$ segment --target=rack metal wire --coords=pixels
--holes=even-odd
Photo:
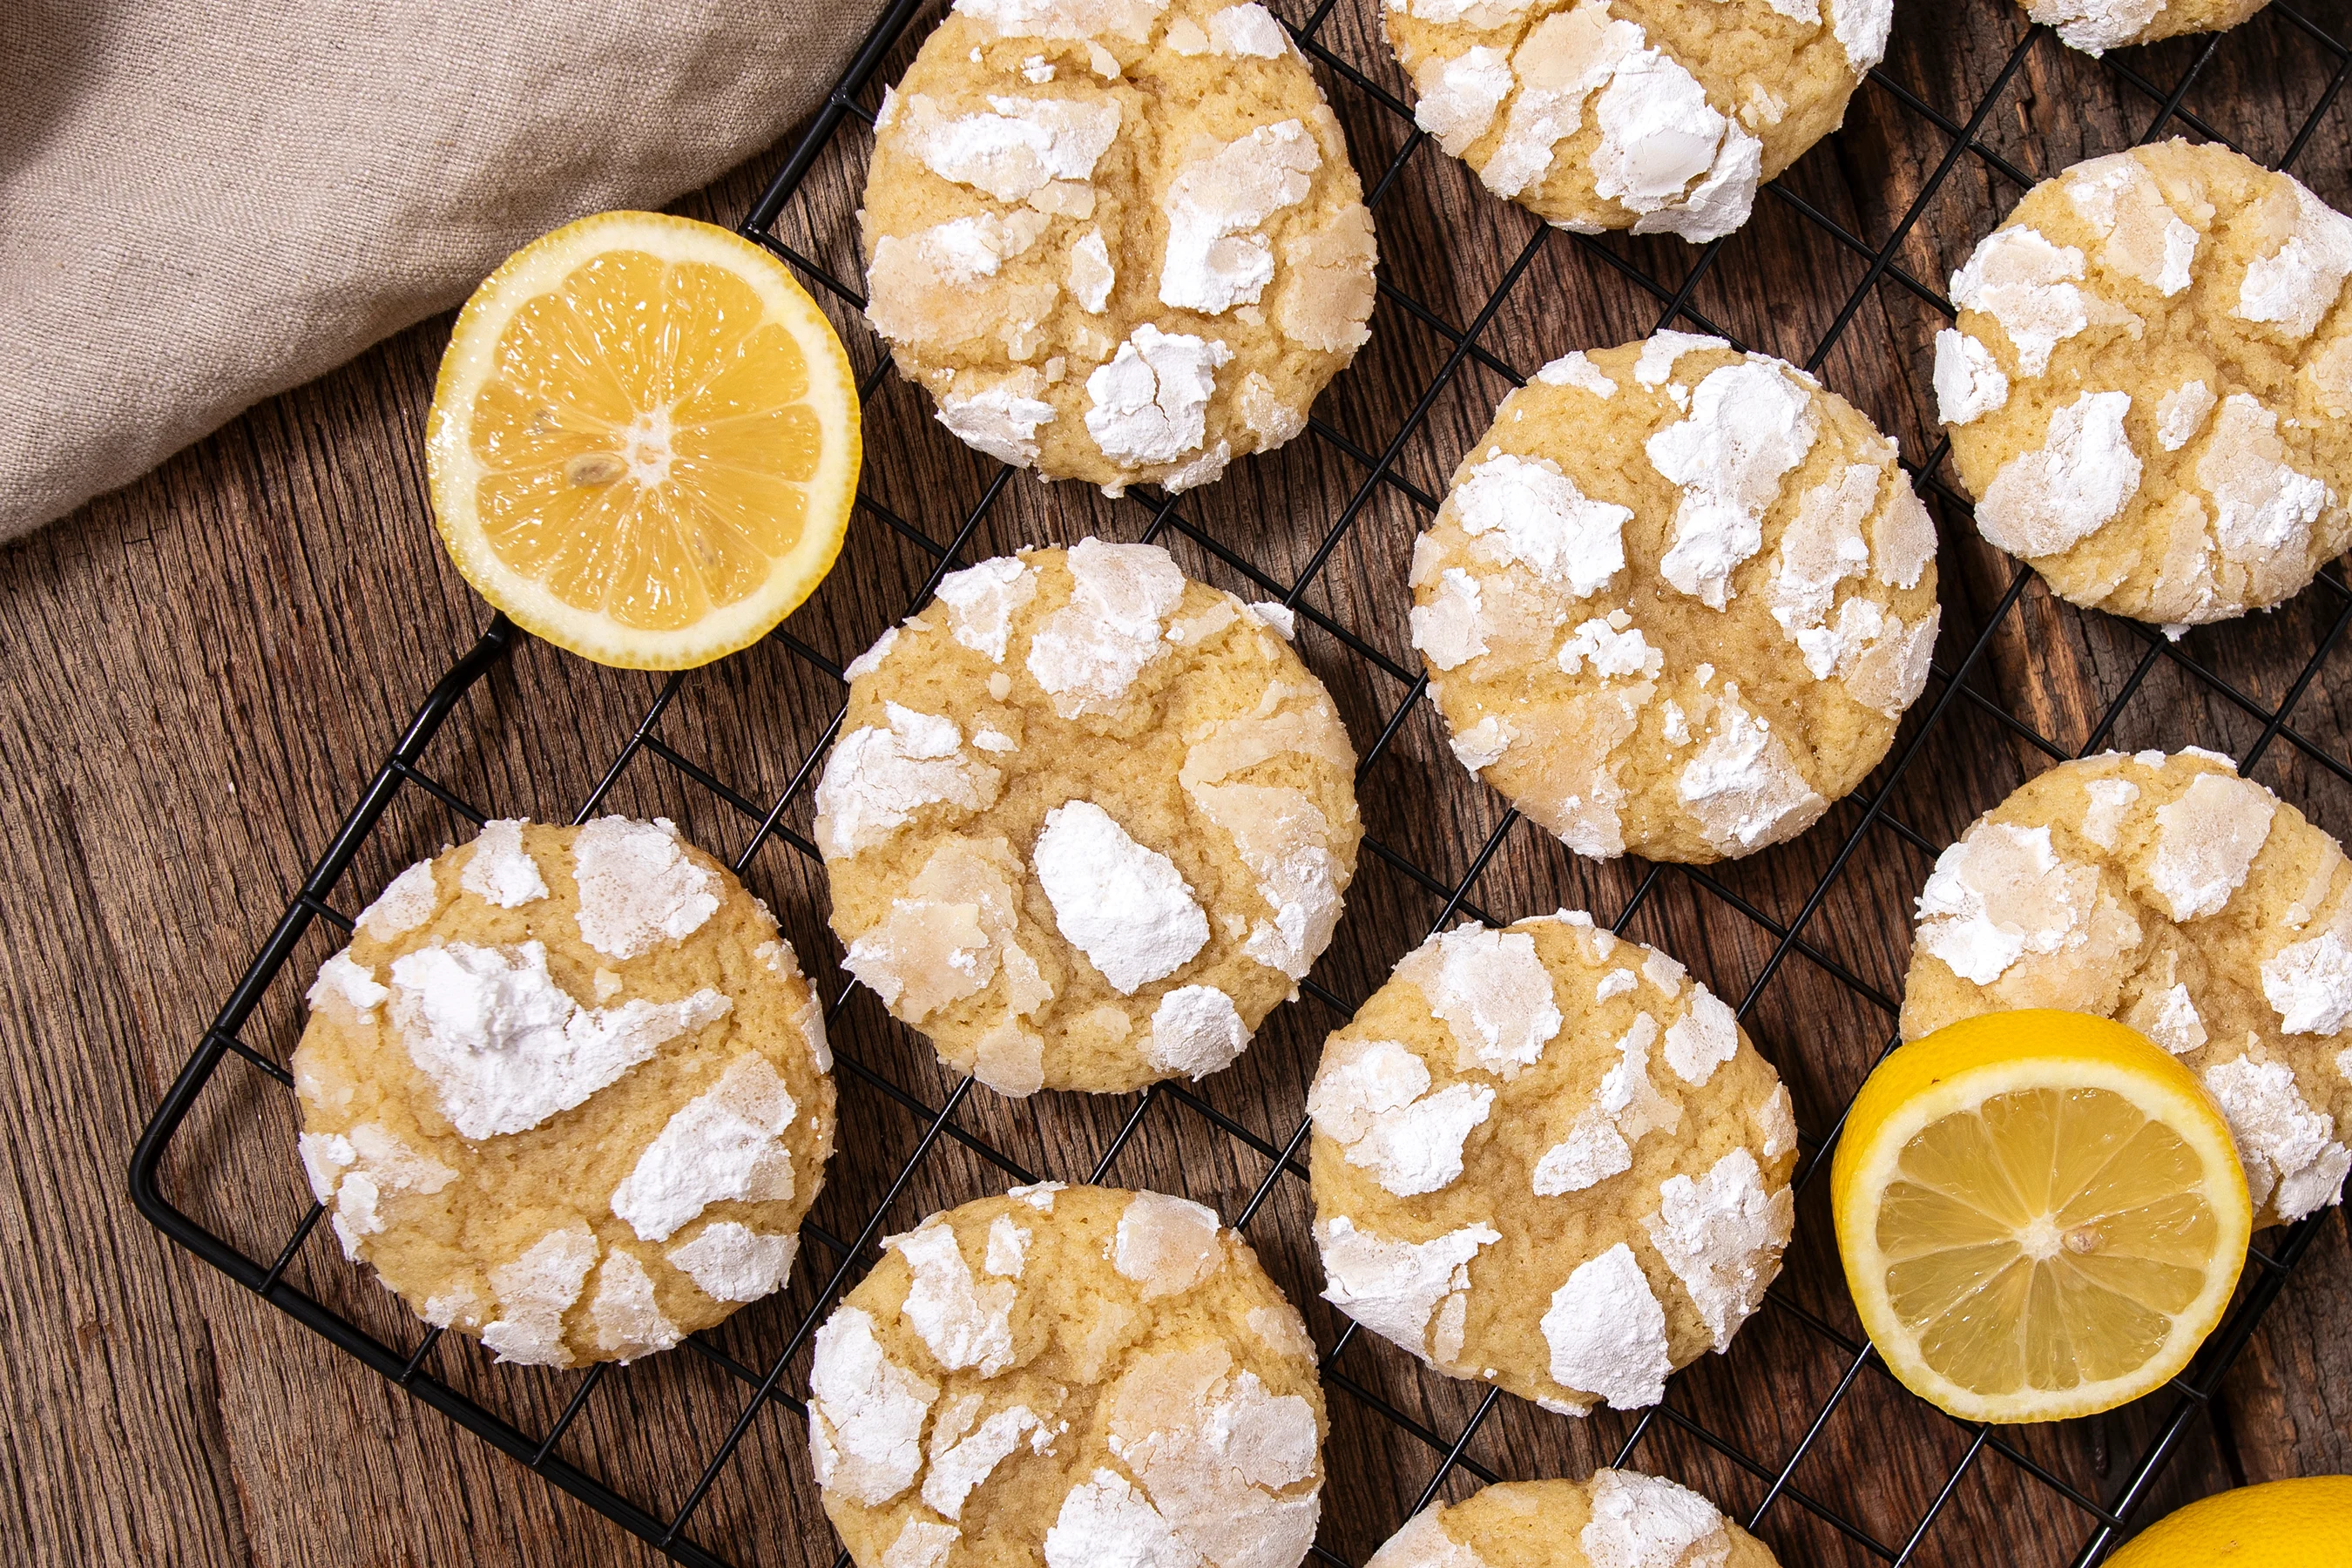
[[[231,1057],[249,1064],[267,1093],[291,1096],[282,1051],[247,1038],[267,996],[300,989],[305,937],[350,930],[351,868],[397,799],[419,798],[473,824],[488,813],[424,763],[446,721],[525,638],[501,616],[425,698],[188,1058],[143,1133],[130,1170],[138,1205],[172,1239],[401,1387],[681,1563],[719,1566],[731,1558],[694,1532],[698,1510],[766,1414],[805,1415],[790,1372],[832,1301],[872,1259],[887,1215],[935,1150],[952,1142],[1010,1181],[1039,1176],[970,1124],[968,1079],[935,1104],[852,1032],[836,1042],[839,1075],[920,1125],[911,1151],[874,1177],[856,1228],[810,1223],[800,1270],[816,1288],[741,1314],[781,1314],[790,1331],[770,1355],[748,1361],[718,1334],[693,1336],[677,1354],[699,1357],[745,1395],[674,1504],[632,1496],[575,1441],[612,1367],[578,1373],[556,1414],[532,1429],[487,1398],[479,1350],[405,1321],[378,1331],[304,1286],[298,1265],[307,1247],[345,1268],[313,1235],[322,1211],[313,1203],[274,1248],[227,1237],[189,1210],[189,1191],[224,1179],[218,1149],[174,1146]],[[2145,1440],[2100,1496],[2017,1432],[1951,1421],[1898,1389],[1864,1341],[1794,1284],[1808,1265],[1797,1258],[1767,1302],[1836,1370],[1826,1394],[1790,1390],[1804,1407],[1800,1436],[1780,1455],[1762,1454],[1675,1395],[1627,1424],[1611,1462],[1655,1465],[1662,1447],[1713,1456],[1754,1498],[1738,1517],[1770,1540],[1798,1509],[1857,1562],[1973,1561],[1927,1548],[1970,1472],[1996,1459],[2042,1490],[2080,1536],[2074,1563],[2092,1564],[2120,1537],[2317,1233],[2338,1211],[2325,1211],[2257,1249],[2238,1302],[2189,1371],[2146,1403]],[[1948,622],[1929,687],[1889,757],[1839,817],[1841,840],[1790,915],[1776,915],[1719,870],[1637,865],[1611,924],[1621,931],[1675,884],[1698,908],[1746,924],[1769,954],[1733,993],[1751,1034],[1759,998],[1792,956],[1852,997],[1891,1050],[1897,1001],[1817,938],[1823,910],[1855,865],[1892,854],[1914,887],[1941,845],[1895,813],[1899,789],[1939,733],[1968,719],[2053,760],[2102,749],[2156,671],[2166,670],[2252,736],[2237,752],[2249,773],[2281,743],[2332,788],[2352,784],[2343,736],[2293,722],[2352,620],[2352,592],[2331,567],[2306,596],[2307,650],[2250,680],[2145,626],[2105,621],[2135,656],[2075,746],[2010,710],[1989,687],[1990,651],[2023,612],[2032,574],[2017,566],[1976,626]],[[1433,513],[1439,498],[1401,459],[1447,388],[1470,365],[1517,384],[1522,374],[1486,340],[1544,248],[1571,245],[1591,276],[1647,303],[1650,321],[1740,340],[1699,303],[1726,242],[1696,250],[1680,278],[1654,277],[1639,263],[1667,252],[1536,227],[1465,324],[1382,275],[1382,330],[1426,333],[1444,355],[1376,449],[1325,414],[1309,429],[1352,478],[1288,581],[1169,496],[1136,492],[1119,505],[1118,532],[1188,546],[1264,596],[1278,598],[1395,695],[1360,763],[1359,789],[1479,790],[1451,766],[1406,781],[1399,740],[1426,679],[1308,591],[1367,517],[1401,500],[1408,518]],[[1948,320],[1950,301],[1896,257],[1956,171],[1972,161],[2014,198],[2033,183],[1986,132],[2036,50],[2057,73],[2094,69],[2036,26],[2023,30],[1971,104],[1947,110],[1884,68],[1863,89],[1911,137],[1928,173],[1879,239],[1862,237],[1785,178],[1765,190],[1831,253],[1863,268],[1803,362],[1817,371],[1885,285]],[[740,229],[796,268],[855,332],[859,289],[775,231],[819,163],[870,132],[878,75],[940,0],[893,0]],[[1833,1418],[1864,1387],[1892,1401],[1942,1478],[1926,1506],[1897,1532],[1874,1527],[1798,1478]],[[642,756],[748,825],[739,874],[772,846],[816,863],[816,847],[793,823],[842,719],[837,703],[780,789],[762,802],[680,751],[663,728],[691,672],[667,679],[578,811],[584,819]],[[1428,195],[1415,182],[1438,157],[1360,41],[1333,23],[1339,0],[1323,0],[1288,26],[1353,127],[1386,119],[1395,148],[1366,183],[1375,212]],[[1354,1324],[1339,1318],[1321,1367],[1326,1386],[1436,1457],[1391,1527],[1461,1476],[1499,1479],[1475,1442],[1500,1397],[1490,1388],[1450,1430],[1406,1409]],[[1163,1102],[1248,1150],[1265,1170],[1227,1221],[1247,1232],[1283,1182],[1304,1182],[1305,1115],[1279,1138],[1255,1131],[1201,1089],[1170,1083],[1135,1098],[1087,1176],[1104,1178]],[[1015,475],[1001,468],[942,538],[867,493],[844,569],[856,571],[860,532],[911,546],[923,570],[909,614],[966,554]],[[1367,835],[1368,861],[1435,905],[1431,931],[1463,917],[1496,921],[1472,891],[1520,822],[1505,811],[1450,873],[1430,868],[1405,846]],[[2303,50],[2317,91],[2273,166],[2294,167],[2352,73],[2352,50],[2287,0],[2277,0],[2249,27],[2273,30],[2272,47]],[[2169,86],[2142,73],[2153,52],[2108,55],[2099,67],[2147,110],[2144,141],[2176,132],[2230,141],[2186,103],[2224,40],[2202,39]],[[1905,467],[1944,517],[1946,542],[1966,531],[1967,502],[1942,476],[1948,448],[1939,442]],[[1814,1188],[1844,1114],[1802,1139],[1800,1193]],[[785,628],[773,640],[837,690],[841,666]],[[1336,1026],[1355,1004],[1319,975],[1301,986]],[[877,353],[860,386],[872,421],[889,361]],[[239,1116],[239,1138],[271,1138],[268,1117]],[[294,1183],[290,1139],[266,1154]],[[846,1138],[835,1165],[877,1152]]]

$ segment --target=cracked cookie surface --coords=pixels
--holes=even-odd
[[[2352,265],[2352,224],[2298,184],[2225,149],[2175,141],[2082,163],[2033,188],[1951,279],[1958,322],[1937,337],[1934,384],[1962,487],[1976,499],[1976,526],[1989,542],[2028,563],[2066,600],[2178,629],[2273,606],[2304,588],[2320,565],[2352,545],[2352,310],[2343,300]]]
[[[1696,244],[1724,237],[1748,220],[1759,182],[1771,179],[1841,123],[1852,91],[1885,52],[1892,0],[1388,0],[1382,15],[1391,49],[1414,85],[1416,122],[1474,170],[1487,188],[1559,226],[1589,233],[1611,229],[1673,233]]]
[[[872,321],[902,372],[928,389],[941,422],[973,448],[1052,479],[1076,478],[1116,494],[1141,480],[1178,491],[1214,480],[1234,457],[1279,447],[1300,432],[1315,397],[1364,342],[1374,297],[1375,235],[1335,116],[1282,26],[1261,5],[1200,0],[960,0],[881,105],[861,218]]]
[[[934,603],[888,633],[852,666],[847,716],[816,792],[816,838],[824,857],[846,965],[901,1020],[927,1033],[944,1062],[1009,1095],[1048,1088],[1120,1092],[1178,1075],[1198,1078],[1227,1066],[1330,942],[1360,838],[1350,744],[1328,694],[1286,642],[1290,611],[1242,601],[1186,576],[1159,546],[1087,542],[991,560],[944,578]]]
[[[816,1332],[809,1411],[812,1461],[826,1511],[859,1568],[1098,1568],[1107,1563],[1296,1568],[1313,1542],[1318,1518],[1324,1411],[1312,1339],[1244,1241],[1205,1206],[1165,1194],[1046,1183],[952,1208],[884,1243],[883,1258]]]
[[[1669,332],[1616,349],[1561,356],[1502,402],[1493,424],[1458,467],[1442,510],[1414,545],[1412,632],[1458,759],[1579,853],[1703,863],[1748,854],[1801,833],[1875,767],[1926,679],[1938,626],[1935,530],[1884,437],[1850,405],[1783,361],[1734,352],[1719,340]]]
[[[292,1059],[304,1169],[348,1257],[366,1263],[426,1321],[478,1338],[503,1361],[562,1366],[643,1356],[716,1322],[782,1285],[833,1145],[835,1100],[821,1008],[766,907],[668,823],[607,816],[572,828],[493,820],[474,841],[408,868],[360,916],[349,945],[326,961],[309,994],[310,1017]]]
[[[2238,777],[2230,758],[2195,750],[2105,754],[2058,765],[2025,783],[1942,853],[1922,893],[1900,1024],[1906,1040],[1983,1012],[2046,1006],[2118,1019],[2180,1058],[2219,1102],[2238,1145],[2259,1225],[2295,1219],[2339,1200],[2352,1152],[2352,870],[2336,841],[2258,783]]]
[[[1328,1043],[1308,1098],[1316,1232],[1328,1281],[1324,1299],[1439,1371],[1495,1384],[1555,1410],[1582,1415],[1602,1400],[1622,1410],[1656,1404],[1667,1375],[1709,1350],[1722,1351],[1763,1298],[1791,1232],[1797,1132],[1786,1088],[1738,1028],[1732,1011],[1666,954],[1593,927],[1589,916],[1564,910],[1496,931],[1467,925],[1426,942]]]

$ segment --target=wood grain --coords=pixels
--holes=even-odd
[[[644,1547],[161,1240],[130,1207],[121,1173],[140,1125],[417,699],[487,621],[431,534],[417,441],[446,318],[256,410],[148,478],[0,555],[9,663],[0,681],[0,1150],[2,1539],[38,1563],[474,1564],[652,1561]],[[1790,1081],[1806,1132],[1823,1135],[1889,1036],[1925,856],[1891,826],[1874,826],[1803,928],[1804,949],[1765,967],[1885,772],[1807,838],[1698,879],[1664,876],[1631,926],[1752,1006],[1748,1026]],[[2262,724],[2161,655],[2129,627],[2065,608],[2032,584],[1987,632],[2013,568],[1945,511],[1943,668],[1986,647],[1889,798],[1887,816],[1938,845],[2049,759],[1990,715],[1996,704],[2072,751],[2119,690],[2133,691],[2105,743],[2246,747]],[[1348,443],[1398,457],[1305,598],[1388,662],[1364,660],[1318,626],[1300,644],[1367,747],[1408,690],[1402,574],[1422,508],[1482,428],[1507,379],[1470,361],[1408,422],[1454,342],[1387,300],[1365,353],[1316,411]],[[1815,1185],[1779,1295],[1730,1350],[1678,1377],[1633,1459],[1752,1510],[1769,1484],[1695,1435],[1700,1426],[1777,1471],[1847,1372],[1857,1334]],[[2331,1219],[2214,1405],[2185,1435],[2145,1514],[2232,1482],[2352,1466],[2352,1248]],[[567,817],[631,734],[657,683],[526,646],[469,697],[427,758],[433,774],[494,811]],[[1895,265],[1932,289],[2021,192],[1993,159],[1969,152],[1923,202],[1951,139],[1876,85],[1858,95],[1845,130],[1786,174],[1783,188],[1874,247],[1901,226]],[[2104,1498],[2158,1414],[2141,1410],[2012,1434],[1975,1455],[1916,1562],[2066,1563],[2086,1521],[2018,1460]],[[1450,1444],[1475,1395],[1358,1336],[1334,1369],[1324,1546],[1357,1562],[1402,1521],[1444,1452],[1371,1410],[1358,1390]],[[677,1506],[744,1405],[739,1384],[682,1352],[607,1379],[559,1451],[656,1510]],[[659,738],[754,803],[772,801],[821,735],[838,688],[772,641],[686,682]],[[1890,1542],[1906,1540],[1970,1442],[1864,1367],[1787,1484]],[[231,1061],[173,1145],[170,1189],[208,1225],[267,1257],[303,1212],[285,1093]],[[1424,144],[1378,209],[1385,280],[1454,326],[1471,321],[1537,228]],[[1190,571],[1259,592],[1199,542],[1214,542],[1286,585],[1310,559],[1365,471],[1339,447],[1311,437],[1188,500],[1171,543]],[[1756,347],[1805,358],[1868,266],[1770,194],[1691,292],[1692,308]],[[1678,286],[1696,254],[1671,239],[1580,241],[1546,238],[1480,343],[1522,373],[1559,351],[1641,336],[1661,307],[1602,253]],[[1981,143],[2032,179],[2142,135],[2157,105],[2116,74],[2042,37],[1982,122]],[[1369,829],[1400,856],[1450,884],[1505,818],[1501,803],[1462,777],[1425,709],[1406,715],[1362,790]],[[695,1537],[740,1562],[826,1564],[834,1552],[792,1421],[763,1410],[694,1520]],[[2275,11],[2221,41],[2186,103],[2260,158],[2283,153],[2333,65]],[[1936,316],[1898,281],[1882,278],[1820,369],[1921,460],[1934,448],[1927,371]],[[868,406],[867,496],[939,541],[986,494],[992,470],[940,433],[917,393],[886,374]],[[1886,71],[1932,106],[1962,117],[2009,64],[2024,26],[2010,5],[1905,5]],[[1158,1096],[1108,1174],[1240,1209],[1269,1164],[1178,1097]],[[842,568],[786,629],[835,662],[866,645],[919,588],[931,558],[862,512]],[[1331,1010],[1310,998],[1277,1013],[1242,1063],[1198,1088],[1198,1103],[1273,1145],[1288,1138]],[[1028,1172],[1084,1175],[1137,1102],[974,1094],[955,1121]],[[1351,1004],[1441,913],[1444,894],[1370,856],[1318,980]],[[1471,896],[1502,917],[1569,904],[1612,917],[1640,884],[1638,868],[1581,862],[1521,824],[1504,836]],[[2265,705],[2283,698],[2341,607],[2317,590],[2273,616],[2192,635],[2183,651]],[[1496,1475],[1576,1474],[1614,1455],[1634,1424],[1612,1413],[1574,1424],[1505,1397],[1475,1428],[1465,1458]],[[843,1147],[814,1218],[853,1236],[925,1126],[897,1100],[845,1078]],[[1017,476],[988,509],[969,553],[1148,527],[1149,509]],[[791,243],[849,277],[863,133],[844,135],[778,224]],[[1304,1183],[1280,1177],[1250,1233],[1327,1348],[1342,1322],[1318,1301]],[[623,773],[613,806],[670,815],[722,854],[741,849],[751,824],[656,757]],[[934,1106],[953,1088],[922,1046],[861,994],[839,1016],[840,1050]],[[827,989],[841,984],[815,868],[773,842],[748,869]],[[346,910],[464,824],[411,789],[337,892]],[[545,1427],[577,1378],[489,1367],[467,1347],[443,1349],[436,1371],[532,1431]],[[401,1310],[314,1237],[290,1277],[377,1334],[412,1343]],[[1005,1180],[1002,1168],[943,1138],[887,1213],[891,1228]],[[787,1299],[742,1312],[717,1342],[757,1365],[782,1348],[834,1258],[810,1247]],[[2256,773],[2338,835],[2352,831],[2352,792],[2283,738]],[[1760,1528],[1790,1564],[1874,1561],[1784,1493]],[[2326,200],[2352,206],[2352,112],[2326,117],[2296,167]],[[2295,720],[2314,745],[2345,755],[2352,695],[2336,659],[2321,663]],[[1360,90],[1330,83],[1360,169],[1384,168],[1407,130]],[[1381,89],[1404,95],[1365,0],[1349,0],[1325,36]],[[296,994],[328,942],[313,934],[247,1034],[281,1058],[299,1023]],[[724,221],[745,206],[763,170],[745,170],[681,206]],[[2204,46],[2185,40],[2119,58],[2168,89]],[[835,310],[861,369],[876,363],[871,335]]]

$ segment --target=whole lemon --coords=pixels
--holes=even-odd
[[[2170,1514],[2137,1536],[2107,1560],[2106,1568],[2342,1568],[2352,1562],[2352,1475],[2286,1479],[2240,1488],[2202,1499]]]

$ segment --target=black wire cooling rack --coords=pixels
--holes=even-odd
[[[151,1220],[193,1253],[463,1426],[676,1559],[695,1565],[751,1560],[749,1550],[724,1552],[697,1533],[708,1496],[747,1442],[791,1442],[789,1421],[803,1414],[791,1370],[828,1307],[873,1258],[887,1214],[935,1150],[960,1144],[989,1176],[1035,1179],[1021,1162],[970,1126],[970,1083],[937,1088],[892,1067],[854,1033],[838,1039],[838,1074],[880,1105],[913,1118],[920,1134],[902,1158],[845,1128],[834,1180],[845,1167],[878,1160],[856,1227],[810,1223],[798,1284],[786,1300],[746,1310],[738,1319],[772,1318],[770,1350],[751,1359],[719,1334],[691,1337],[677,1353],[715,1367],[720,1385],[735,1390],[731,1412],[699,1433],[681,1494],[660,1503],[630,1495],[612,1474],[614,1443],[582,1439],[598,1422],[622,1420],[630,1407],[595,1399],[600,1384],[635,1374],[604,1367],[560,1377],[538,1418],[498,1408],[493,1371],[477,1346],[305,1283],[355,1273],[316,1235],[320,1210],[313,1204],[275,1247],[229,1239],[188,1210],[192,1196],[223,1182],[223,1143],[268,1139],[256,1168],[298,1187],[289,1117],[232,1113],[229,1131],[184,1131],[193,1110],[211,1092],[291,1098],[282,1049],[247,1037],[273,1031],[256,1015],[275,986],[281,1022],[324,942],[346,932],[362,899],[346,875],[390,807],[404,796],[478,824],[486,811],[423,764],[446,721],[524,638],[502,616],[495,620],[417,710],[205,1033],[145,1130],[131,1172],[135,1199]],[[1700,920],[1742,927],[1768,955],[1750,976],[1721,989],[1754,1033],[1758,997],[1795,957],[1851,998],[1869,1025],[1870,1057],[1893,1046],[1896,1000],[1818,942],[1822,910],[1854,868],[1886,857],[1911,891],[1940,846],[1892,808],[1932,740],[1966,717],[1980,748],[1987,738],[2055,760],[2109,745],[2150,676],[2207,705],[2237,736],[2242,772],[2283,750],[2298,773],[2333,792],[2352,784],[2336,722],[2315,738],[2292,722],[2352,617],[2352,594],[2331,567],[2288,614],[2267,621],[2267,647],[2287,637],[2294,649],[2236,675],[2231,659],[2203,656],[2206,634],[2184,646],[2137,626],[2057,608],[2031,586],[2031,574],[2002,561],[1983,596],[1988,607],[1975,626],[1956,613],[1955,539],[1966,539],[1967,503],[1942,478],[1946,447],[1914,453],[1907,468],[1944,518],[1947,614],[1939,660],[1894,753],[1815,837],[1836,841],[1790,914],[1776,915],[1717,870],[1632,865],[1625,897],[1609,922],[1622,930],[1648,903],[1688,898]],[[1795,1440],[1774,1454],[1678,1397],[1624,1421],[1610,1462],[1672,1468],[1662,1451],[1696,1455],[1748,1500],[1736,1510],[1769,1541],[1803,1538],[1808,1515],[1848,1560],[1905,1563],[1921,1555],[1971,1472],[2000,1464],[2038,1493],[2039,1525],[2095,1563],[2136,1521],[2166,1460],[2212,1402],[2224,1375],[2329,1214],[2273,1237],[2256,1251],[2239,1300],[2188,1373],[2142,1405],[2139,1442],[2099,1478],[2086,1480],[2020,1431],[1955,1423],[1896,1388],[1864,1341],[1817,1301],[1842,1298],[1832,1262],[1792,1265],[1767,1299],[1778,1318],[1832,1369],[1826,1392],[1771,1380],[1775,1400],[1801,1410]],[[1516,384],[1522,374],[1483,341],[1546,247],[1575,247],[1570,254],[1592,289],[1620,289],[1643,321],[1738,339],[1701,303],[1724,241],[1696,250],[1532,230],[1465,324],[1395,282],[1384,260],[1378,331],[1423,334],[1434,371],[1394,398],[1411,412],[1368,439],[1318,416],[1303,446],[1318,445],[1346,478],[1323,517],[1295,518],[1304,566],[1285,577],[1265,568],[1264,552],[1217,536],[1176,499],[1137,492],[1108,512],[1111,533],[1188,545],[1254,595],[1277,597],[1298,611],[1326,673],[1352,660],[1361,677],[1392,694],[1373,709],[1378,735],[1364,749],[1359,792],[1370,801],[1382,791],[1411,796],[1478,791],[1451,763],[1425,767],[1397,743],[1425,682],[1393,640],[1307,595],[1337,552],[1372,517],[1403,519],[1406,534],[1433,510],[1438,488],[1409,478],[1406,446],[1468,365]],[[2185,102],[2222,47],[2221,38],[2110,56],[2096,67],[2020,20],[2005,58],[1985,60],[1973,102],[1940,108],[1888,69],[1874,71],[1856,100],[1881,142],[1898,138],[1914,151],[1917,192],[1873,241],[1785,179],[1766,188],[1759,221],[1774,205],[1789,210],[1812,246],[1860,273],[1811,346],[1806,368],[1817,369],[1886,286],[1948,319],[1952,307],[1930,278],[1924,280],[1896,257],[1956,171],[1972,165],[2003,206],[2033,183],[1989,134],[2038,50],[2043,74],[2061,82],[2101,82],[2144,123],[2146,139],[2184,133],[2231,141]],[[860,169],[885,64],[902,59],[940,0],[895,0],[740,226],[806,277],[848,334],[862,331],[854,262],[827,268],[772,231],[830,155]],[[579,810],[584,817],[635,763],[669,771],[666,787],[709,795],[750,839],[734,862],[739,873],[763,851],[818,857],[793,820],[839,723],[840,664],[781,629],[774,639],[810,679],[829,684],[831,721],[764,801],[737,789],[665,738],[665,716],[697,679],[684,673],[663,683]],[[1371,0],[1321,0],[1303,19],[1286,18],[1299,45],[1324,73],[1352,138],[1384,124],[1392,155],[1376,165],[1357,149],[1388,252],[1388,224],[1400,205],[1430,198],[1425,181],[1441,156],[1412,125],[1409,105],[1383,84]],[[1475,1451],[1499,1395],[1488,1388],[1462,1416],[1435,1425],[1393,1390],[1422,1374],[1398,1359],[1366,1367],[1385,1352],[1344,1319],[1329,1318],[1325,1387],[1391,1428],[1392,1452],[1426,1451],[1435,1462],[1400,1481],[1381,1534],[1464,1476],[1496,1479],[1499,1465]],[[2079,747],[2052,738],[2047,716],[2018,715],[1990,689],[1990,651],[2032,605],[2123,651],[2104,708],[2082,713]],[[1864,1389],[1895,1412],[1892,1441],[1925,1456],[1932,1497],[1913,1518],[1873,1524],[1798,1472],[1834,1416]],[[1210,1136],[1236,1141],[1265,1167],[1225,1218],[1246,1231],[1286,1180],[1302,1182],[1307,1123],[1295,1110],[1305,1078],[1291,1085],[1286,1137],[1256,1132],[1195,1088],[1164,1085],[1136,1099],[1094,1165],[1102,1177],[1161,1104]],[[2288,2],[2278,0],[2245,29],[2262,32],[2267,58],[2292,57],[2314,98],[2299,120],[2272,105],[2273,166],[2291,168],[2352,74],[2352,50]],[[1458,868],[1440,873],[1410,846],[1373,833],[1351,905],[1370,876],[1435,905],[1433,931],[1464,916],[1494,921],[1471,893],[1519,820],[1514,812],[1455,847]],[[843,570],[857,572],[863,531],[913,552],[920,603],[966,553],[1009,485],[1034,482],[1000,468],[953,526],[932,531],[866,492]],[[898,429],[884,430],[887,360],[878,353],[860,389],[866,401],[870,455],[888,443],[945,439],[920,420],[919,404],[900,402]],[[1800,1192],[1815,1188],[1843,1105],[1814,1106]],[[1323,1014],[1311,1031],[1337,1026],[1353,1010],[1323,974],[1302,986]],[[1927,1556],[1982,1561],[1976,1544],[1937,1542]],[[262,1076],[223,1089],[217,1074],[236,1058]],[[2169,83],[2141,74],[2152,60],[2187,60]],[[1787,1044],[1762,1031],[1758,1043],[1787,1069]],[[1808,1267],[1829,1282],[1810,1293],[1791,1285]],[[1642,260],[1671,259],[1679,278],[1654,277]],[[829,952],[803,958],[821,978]],[[1317,1556],[1345,1568],[1347,1559],[1318,1547]],[[837,1018],[849,993],[844,984],[832,1005]]]

